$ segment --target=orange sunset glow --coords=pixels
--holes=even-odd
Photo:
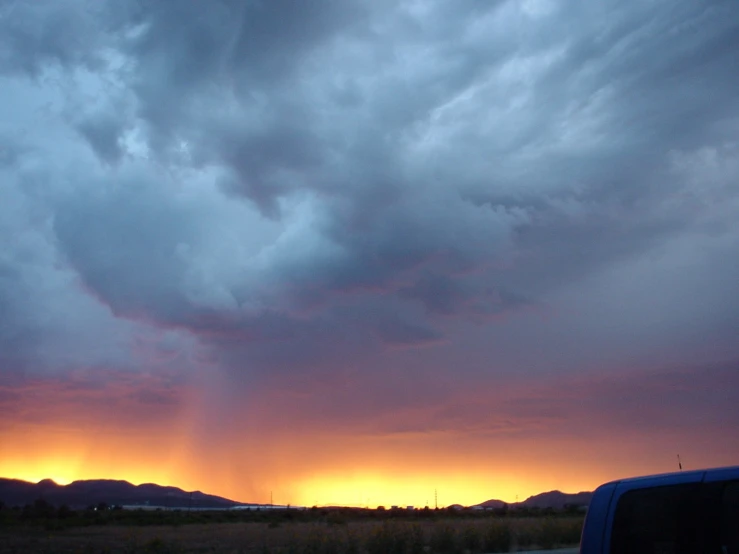
[[[172,484],[188,490],[202,489],[226,497],[267,503],[271,492],[276,502],[301,506],[324,505],[367,506],[396,505],[433,506],[435,488],[441,505],[456,503],[471,505],[486,500],[492,493],[497,498],[510,502],[542,491],[562,487],[572,491],[592,488],[603,476],[568,475],[568,471],[544,472],[534,466],[533,470],[506,468],[499,463],[493,464],[497,471],[475,464],[468,467],[456,460],[436,459],[426,463],[421,459],[405,458],[409,467],[389,461],[364,465],[361,460],[342,456],[335,461],[336,468],[310,467],[310,461],[295,459],[294,467],[271,471],[242,457],[240,463],[215,461],[203,464],[173,461],[165,449],[144,455],[128,452],[129,445],[106,441],[69,440],[64,446],[51,444],[45,449],[48,453],[33,453],[21,438],[3,436],[3,440],[17,444],[33,454],[18,459],[4,457],[0,466],[3,475],[35,482],[48,477],[61,484],[83,479],[113,478],[126,480],[135,484],[154,482]],[[259,472],[262,484],[255,485],[247,476]],[[233,465],[242,467],[242,471],[234,470]]]
[[[689,444],[667,432],[662,437],[644,437],[633,431],[620,431],[622,439],[614,443],[611,434],[600,436],[598,422],[578,421],[580,414],[561,424],[550,423],[543,434],[538,420],[509,429],[484,429],[474,423],[483,415],[476,411],[473,392],[466,397],[472,423],[455,431],[367,430],[354,434],[320,421],[300,420],[291,394],[291,405],[281,405],[274,392],[266,405],[255,398],[255,405],[239,416],[248,422],[252,408],[262,416],[240,430],[215,428],[203,434],[203,412],[208,412],[207,402],[185,385],[175,389],[169,411],[154,423],[136,415],[124,427],[118,423],[123,413],[134,414],[143,408],[138,400],[129,400],[106,412],[100,409],[121,396],[121,390],[153,389],[151,380],[123,374],[118,386],[107,386],[88,393],[86,406],[75,406],[68,382],[62,387],[59,380],[32,384],[34,392],[56,397],[56,405],[42,411],[57,423],[28,422],[0,427],[0,442],[3,446],[0,468],[1,475],[35,482],[48,477],[63,485],[76,480],[108,478],[126,480],[132,483],[163,483],[189,490],[200,490],[245,502],[278,503],[300,506],[327,505],[363,506],[476,504],[493,497],[510,503],[547,490],[581,491],[591,490],[601,482],[631,474],[672,470],[671,450],[677,443],[682,447],[683,459],[695,465],[727,464],[732,461],[731,444],[725,452],[704,450],[713,438],[694,436]],[[434,408],[427,406],[402,415],[408,425],[433,419]],[[30,419],[41,415],[33,405],[39,398],[29,394],[15,408]],[[601,394],[592,382],[582,382],[568,385],[582,387],[592,394]],[[567,428],[574,423],[586,441],[567,432]],[[527,389],[511,386],[507,393],[523,394]],[[297,424],[290,428],[281,422],[295,418]],[[77,374],[76,381],[89,380],[89,374]],[[523,399],[512,403],[513,407],[525,403]],[[378,418],[381,426],[393,425]],[[64,403],[64,395],[71,395],[70,402]]]

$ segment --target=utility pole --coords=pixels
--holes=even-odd
[[[438,500],[437,489],[435,489],[434,493],[435,505],[435,509],[439,510],[438,509]]]

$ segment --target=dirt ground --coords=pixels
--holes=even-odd
[[[491,524],[499,534],[501,527],[508,527],[514,540],[505,550],[528,550],[541,546],[535,533],[543,523],[537,519],[492,523],[488,521],[440,521],[424,523],[351,522],[335,526],[324,522],[295,522],[275,525],[266,523],[213,523],[170,526],[89,526],[49,532],[41,527],[20,529],[0,529],[0,553],[29,554],[157,553],[330,554],[429,554],[433,553],[452,554],[478,553],[503,550],[486,548],[491,540]],[[581,521],[562,519],[550,524],[549,536],[571,537],[566,541],[551,542],[550,547],[573,545]]]

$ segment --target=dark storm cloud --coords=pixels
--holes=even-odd
[[[414,346],[426,344],[432,344],[439,341],[442,337],[439,333],[427,328],[397,320],[389,320],[379,326],[378,332],[384,341],[392,346],[402,347],[409,346]]]
[[[424,346],[456,352],[461,324],[490,325],[490,338],[473,345],[481,357],[508,359],[533,341],[545,345],[539,357],[559,357],[555,331],[538,322],[503,328],[501,319],[530,311],[553,314],[608,343],[609,332],[592,306],[601,302],[603,287],[591,286],[590,296],[573,299],[561,291],[594,274],[608,281],[611,269],[698,236],[717,247],[706,256],[707,269],[680,283],[680,292],[697,291],[716,274],[735,269],[726,258],[736,234],[736,89],[739,72],[739,12],[735,2],[565,3],[551,1],[358,3],[323,0],[318,2],[186,2],[122,3],[104,9],[85,2],[5,4],[2,23],[6,57],[1,66],[8,77],[50,75],[37,86],[58,93],[62,123],[75,131],[36,136],[37,148],[58,153],[35,178],[49,213],[49,247],[78,274],[87,291],[120,318],[192,334],[230,366],[316,367],[392,349]],[[724,298],[727,313],[736,307],[736,283],[727,279],[713,294]],[[703,329],[726,337],[731,318],[708,315]],[[664,325],[644,330],[644,340],[683,333]],[[563,298],[594,319],[570,321]],[[611,307],[626,303],[629,317],[639,317],[645,306],[614,298]],[[682,326],[697,303],[685,309],[668,306]],[[6,297],[19,280],[10,268],[4,282]],[[74,142],[82,138],[102,165]]]
[[[21,279],[16,269],[4,264],[0,266],[0,311],[3,315],[3,320],[0,324],[0,350],[4,353],[2,361],[6,364],[16,367],[25,365],[25,357],[30,355],[38,338],[36,331],[28,321],[22,307],[18,301],[23,295],[19,294]]]
[[[636,430],[662,433],[680,430],[696,433],[719,433],[723,430],[735,428],[739,423],[739,410],[735,404],[739,387],[739,361],[733,361],[697,367],[682,367],[644,371],[626,371],[622,375],[603,377],[592,376],[558,384],[550,383],[529,396],[506,402],[506,410],[513,420],[520,416],[549,418],[551,425],[550,432],[568,433],[576,429],[593,432],[606,426],[618,434]]]
[[[429,272],[419,275],[417,282],[399,291],[401,295],[421,302],[428,313],[438,315],[454,316],[463,315],[483,317],[492,317],[504,314],[510,310],[514,310],[533,304],[529,299],[500,287],[496,287],[490,283],[482,276],[474,274],[461,276],[455,279],[448,276]]]
[[[130,181],[107,185],[113,190],[97,192],[84,199],[76,197],[60,204],[54,222],[56,234],[64,247],[66,256],[84,277],[86,285],[102,297],[116,314],[133,316],[152,313],[163,319],[170,319],[169,313],[186,303],[180,284],[185,268],[184,262],[178,258],[177,245],[191,241],[197,230],[189,213],[166,201],[157,188],[141,186],[135,175]]]
[[[568,435],[591,439],[605,435],[622,436],[626,434],[684,432],[695,437],[703,434],[720,436],[723,430],[736,428],[739,423],[739,409],[736,402],[739,383],[739,361],[693,367],[630,369],[618,375],[569,376],[522,383],[509,382],[502,388],[500,381],[483,380],[472,383],[457,383],[451,393],[448,381],[438,375],[408,378],[402,373],[382,372],[378,375],[349,373],[340,384],[317,381],[306,383],[272,383],[268,394],[270,407],[263,418],[280,417],[287,421],[297,421],[299,414],[312,414],[299,422],[307,427],[355,430],[359,427],[373,434],[384,435],[446,431],[463,434],[489,436],[564,437]],[[382,392],[371,397],[361,393],[368,389]]]
[[[121,137],[123,129],[120,121],[112,114],[95,117],[87,117],[77,123],[77,128],[81,134],[89,143],[98,157],[108,163],[113,164],[119,162],[124,153],[124,150],[121,143]]]
[[[71,424],[78,428],[94,428],[100,425],[113,427],[122,424],[148,426],[155,420],[162,421],[170,419],[184,408],[189,391],[175,377],[165,374],[155,376],[130,372],[118,372],[103,368],[91,368],[85,371],[74,371],[62,376],[29,376],[7,383],[0,381],[0,409],[5,413],[14,415],[11,425],[17,426],[29,423],[43,424],[52,421],[62,425]],[[4,419],[0,426],[9,425]]]

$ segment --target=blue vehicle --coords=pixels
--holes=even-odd
[[[582,534],[580,548],[580,554],[739,554],[739,466],[723,468],[698,470],[626,479],[606,483],[596,489],[587,512]]]

